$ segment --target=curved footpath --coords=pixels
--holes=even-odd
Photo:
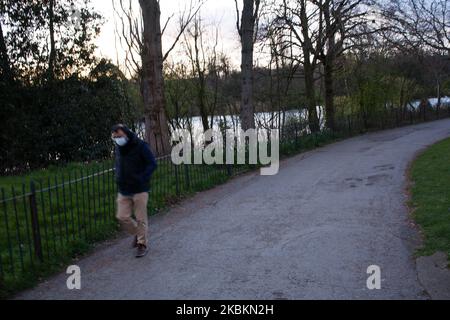
[[[140,260],[134,258],[129,238],[121,238],[102,245],[91,255],[78,262],[82,272],[82,290],[70,292],[66,286],[67,275],[63,273],[52,278],[36,288],[18,295],[19,299],[354,299],[428,299],[431,295],[420,279],[413,254],[420,241],[419,233],[410,220],[406,204],[406,171],[409,163],[418,151],[450,135],[450,119],[358,136],[282,161],[279,175],[268,177],[259,176],[257,171],[237,178],[228,183],[185,200],[167,212],[150,218],[151,250],[148,256]],[[367,269],[371,264],[381,267],[381,290],[368,290],[366,284],[368,276]]]

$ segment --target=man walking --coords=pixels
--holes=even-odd
[[[137,248],[136,255],[137,258],[144,257],[148,251],[148,221],[147,208],[150,186],[150,177],[157,167],[156,160],[148,145],[136,136],[130,129],[120,123],[112,128],[112,138],[116,145],[115,167],[116,179],[119,191],[117,201],[118,207],[117,214],[117,218],[124,229],[129,233],[134,236],[133,247]],[[136,219],[132,218],[133,211]]]

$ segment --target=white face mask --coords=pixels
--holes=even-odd
[[[128,142],[128,138],[126,137],[120,137],[118,138],[113,138],[113,139],[117,145],[121,147],[125,146]]]

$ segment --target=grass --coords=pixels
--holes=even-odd
[[[63,168],[52,167],[48,169],[31,172],[30,175],[0,178],[2,199],[11,199],[1,203],[0,210],[0,262],[1,266],[0,289],[0,297],[5,297],[12,293],[31,286],[44,277],[62,269],[71,259],[89,251],[94,243],[111,237],[117,229],[109,209],[114,205],[114,191],[113,178],[111,173],[100,175],[84,180],[79,179],[104,170],[110,163],[71,164]],[[35,183],[37,190],[41,190],[36,193],[36,204],[40,229],[44,263],[40,262],[35,255],[32,237],[30,203],[30,183],[32,179]],[[69,181],[76,181],[71,183],[61,186]],[[57,188],[51,188],[56,185],[61,185]]]
[[[418,250],[418,255],[431,255],[438,251],[446,252],[450,260],[450,139],[447,139],[432,146],[419,156],[412,165],[410,175],[412,182],[410,203],[413,208],[413,217],[422,230],[424,238],[423,247]]]
[[[58,166],[52,165],[46,168],[35,170],[23,175],[5,176],[0,177],[0,186],[4,189],[7,194],[11,192],[11,187],[15,187],[17,191],[21,190],[23,184],[29,185],[30,180],[39,181],[47,181],[49,177],[52,181],[56,177],[61,180],[62,177],[67,181],[74,177],[75,175],[80,176],[87,175],[100,169],[103,165],[107,168],[111,168],[112,164],[113,164],[111,160],[106,161],[85,163],[80,162],[70,163],[64,166]]]

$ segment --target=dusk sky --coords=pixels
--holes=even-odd
[[[219,25],[219,45],[218,50],[226,52],[232,61],[233,67],[237,67],[239,64],[240,49],[239,40],[236,29],[236,13],[234,0],[207,0],[200,11],[205,29],[213,30],[213,26]],[[114,14],[112,0],[92,0],[93,6],[103,15],[105,22],[100,35],[97,41],[98,49],[98,55],[109,58],[115,62],[117,58],[115,46],[114,23]],[[161,24],[163,25],[169,16],[174,15],[163,38],[163,42],[164,52],[172,44],[174,38],[177,33],[177,18],[184,7],[189,5],[190,0],[165,0],[161,2]],[[179,47],[171,53],[171,59],[182,59],[184,54],[182,49]],[[124,59],[119,48],[119,62]],[[137,8],[139,8],[139,4],[138,0],[133,0]]]

